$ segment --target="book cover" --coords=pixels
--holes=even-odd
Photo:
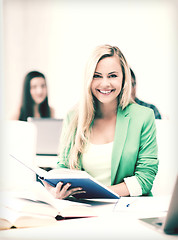
[[[85,171],[78,170],[74,170],[63,168],[59,169],[55,169],[48,172],[42,169],[33,166],[29,166],[23,162],[12,155],[10,156],[12,157],[29,169],[36,173],[39,178],[45,181],[50,184],[50,185],[55,187],[58,182],[63,182],[63,184],[70,183],[71,183],[71,188],[80,187],[83,189],[81,190],[86,192],[85,193],[77,194],[75,196],[76,198],[81,199],[90,199],[94,198],[94,199],[98,198],[105,199],[118,199],[121,197],[115,193],[105,186],[97,181]]]
[[[105,186],[97,181],[85,171],[76,170],[64,169],[55,169],[48,172],[43,175],[43,179],[51,185],[54,186],[60,181],[64,184],[69,183],[71,184],[71,188],[80,187],[83,189],[81,190],[86,192],[84,193],[73,195],[78,199],[84,199],[82,198],[89,199],[94,199],[98,198],[105,199],[103,198],[112,199],[119,199],[120,197]]]

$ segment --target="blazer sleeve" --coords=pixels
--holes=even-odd
[[[145,119],[142,127],[140,141],[140,146],[138,154],[138,156],[135,169],[135,175],[142,189],[142,194],[148,194],[151,190],[153,183],[154,180],[158,170],[158,163],[159,163],[157,155],[158,155],[158,150],[156,136],[156,130],[155,119],[153,111],[149,111],[149,114]]]

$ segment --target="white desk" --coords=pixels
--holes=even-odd
[[[85,218],[81,219],[65,220],[59,221],[52,225],[47,226],[43,227],[24,229],[17,229],[5,230],[0,232],[0,239],[3,240],[60,240],[69,240],[73,239],[82,240],[88,239],[99,240],[109,240],[113,240],[117,239],[126,240],[132,239],[141,240],[161,240],[178,239],[178,236],[171,235],[167,235],[161,232],[156,231],[143,224],[138,218],[147,217],[165,216],[166,212],[162,212],[150,211],[149,210],[132,212],[128,211],[113,211],[114,203],[110,208],[103,206],[103,213],[98,217]]]
[[[68,240],[75,239],[80,240],[91,239],[96,240],[102,239],[100,240],[108,239],[112,240],[116,239],[127,240],[132,239],[143,240],[156,240],[177,239],[178,237],[176,236],[165,235],[165,234],[158,232],[149,228],[143,224],[138,220],[130,215],[126,214],[109,214],[102,217],[83,219],[69,220],[59,221],[55,224],[47,227],[43,227],[30,229],[16,229],[6,230],[0,233],[0,239],[3,240],[39,240]]]

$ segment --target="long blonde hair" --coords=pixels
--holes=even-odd
[[[104,58],[114,56],[114,55],[119,57],[120,62],[123,74],[123,81],[122,88],[121,92],[118,97],[118,104],[123,110],[131,101],[131,79],[129,67],[126,60],[124,56],[118,47],[114,46],[106,45],[102,45],[97,47],[93,52],[86,66],[84,78],[84,83],[81,101],[80,101],[73,111],[74,113],[69,125],[66,131],[65,138],[63,142],[63,149],[61,149],[62,154],[68,159],[70,168],[79,168],[79,161],[83,152],[90,135],[90,128],[95,117],[95,113],[96,109],[95,101],[91,91],[91,84],[96,67],[99,61]]]

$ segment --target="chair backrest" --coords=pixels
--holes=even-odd
[[[4,150],[2,167],[2,171],[1,182],[2,180],[1,188],[9,190],[23,187],[29,183],[36,180],[35,174],[29,170],[12,158],[9,154],[13,155],[20,160],[31,164],[35,160],[36,134],[36,129],[33,124],[27,122],[21,121],[12,120],[5,123],[5,129]]]
[[[157,118],[156,122],[157,134],[158,152],[159,164],[158,173],[155,179],[152,190],[153,195],[164,195],[171,194],[173,189],[175,180],[178,172],[177,162],[176,149],[176,141],[175,124],[170,120],[158,120]]]

